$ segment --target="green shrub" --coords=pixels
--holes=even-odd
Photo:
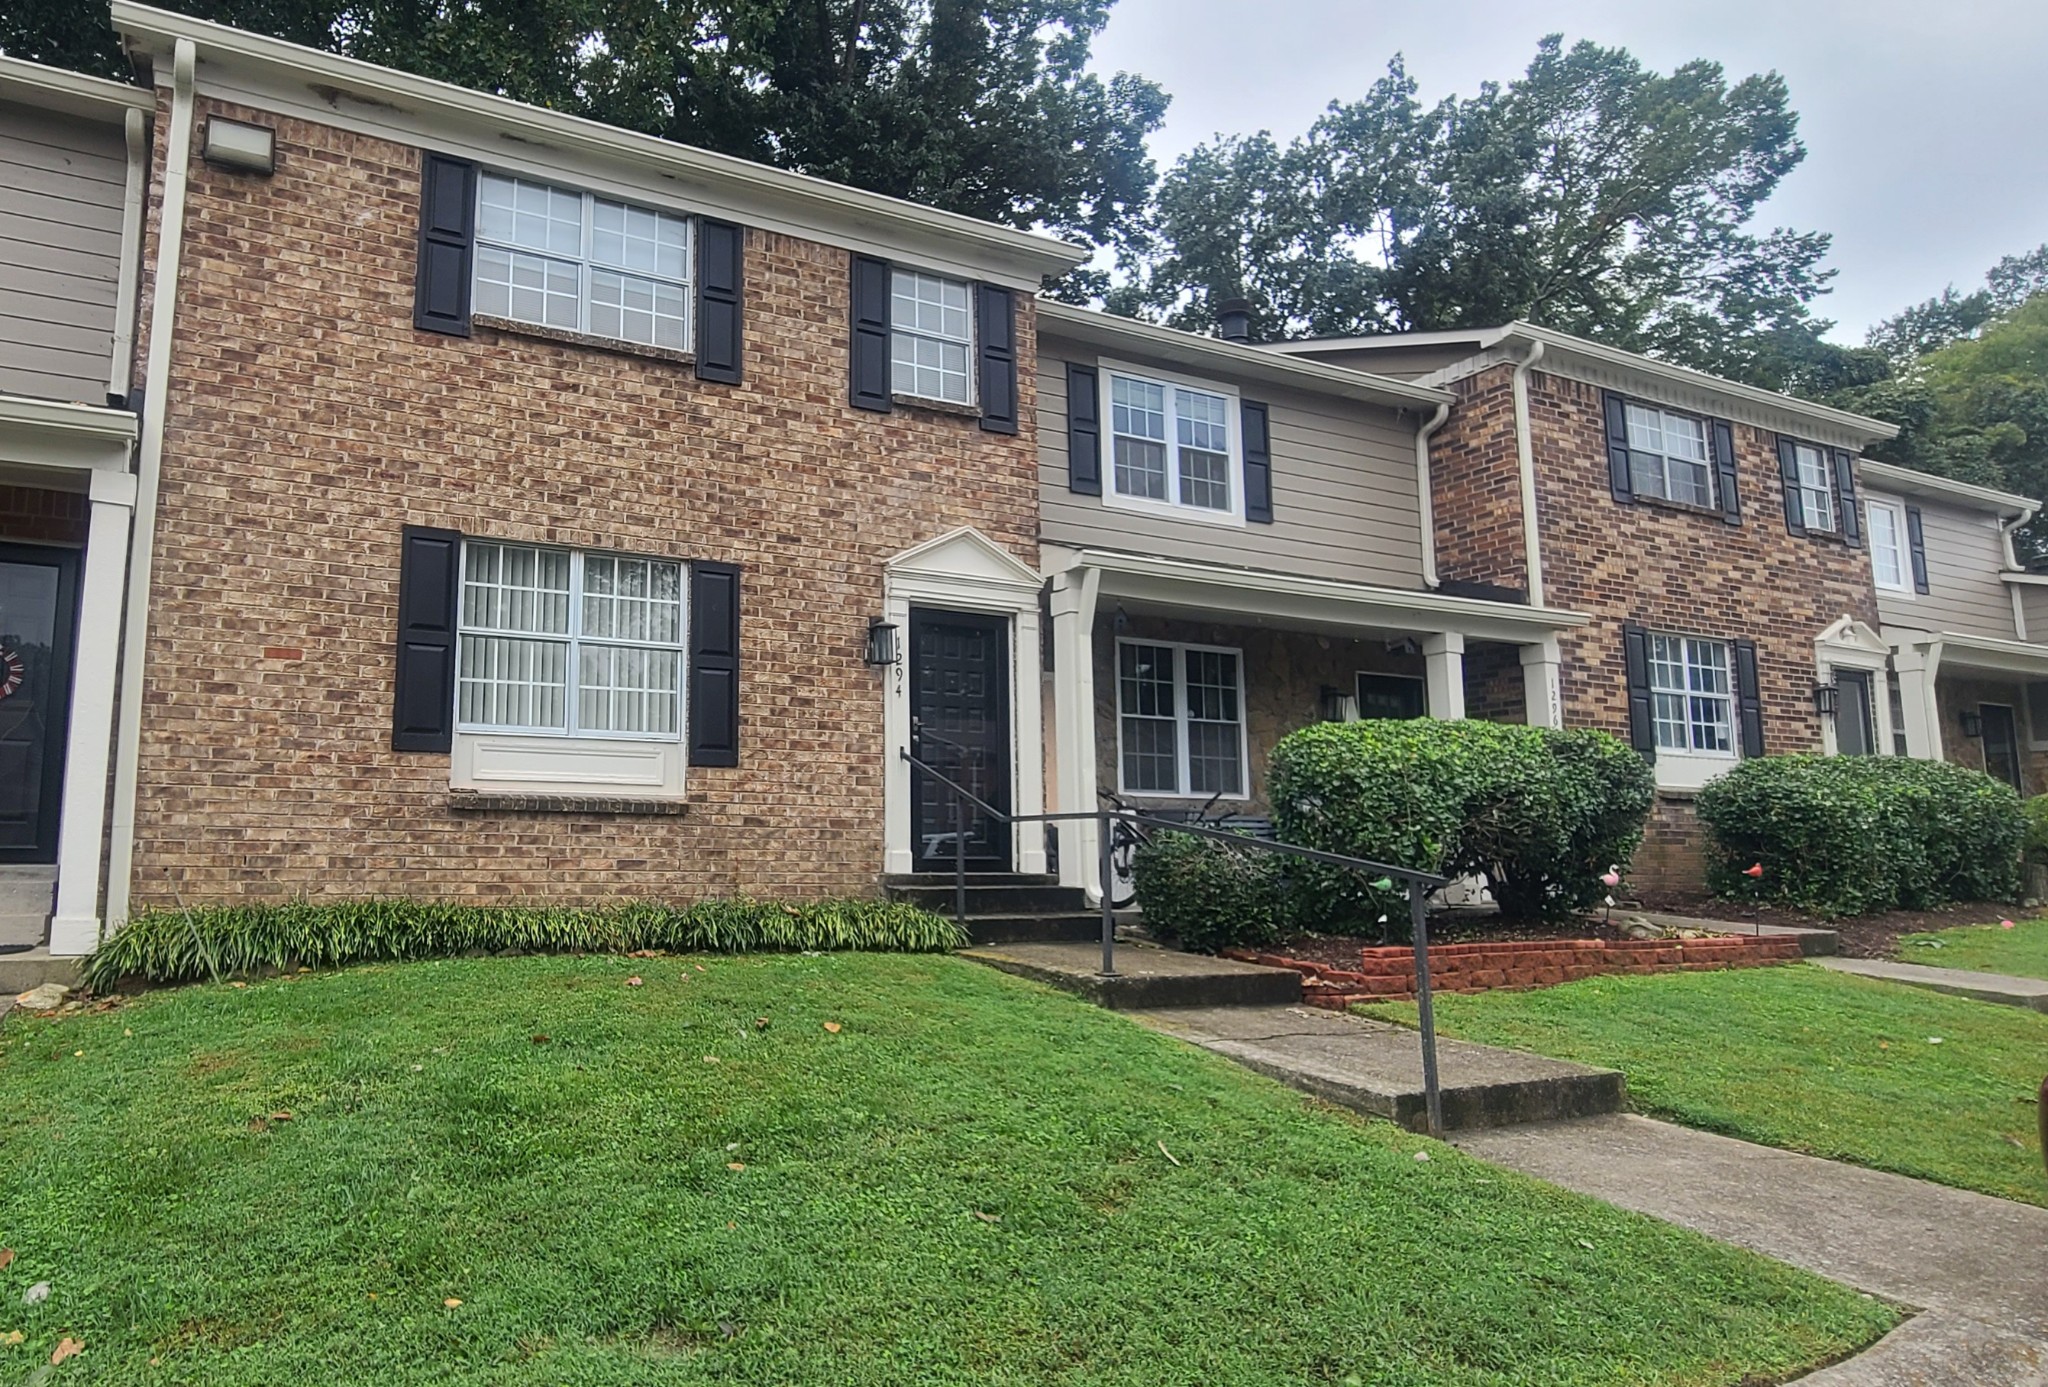
[[[2020,854],[2028,818],[2012,788],[1978,771],[1949,763],[1893,757],[1833,757],[1799,754],[1744,760],[1701,790],[1696,808],[1709,833],[1708,886],[1720,895],[1767,899],[1830,915],[1861,915],[1893,908],[1921,909],[1948,901],[2011,899],[2017,892]],[[1760,862],[1764,873],[1751,879],[1743,871]]]
[[[1173,933],[1185,949],[1210,953],[1226,947],[1254,947],[1275,942],[1282,935],[1281,906],[1285,865],[1276,854],[1255,849],[1237,849],[1196,835],[1162,831],[1134,853],[1133,876],[1147,926]]]
[[[1274,749],[1268,789],[1280,837],[1285,841],[1451,877],[1484,874],[1505,915],[1555,919],[1586,909],[1605,893],[1598,877],[1612,864],[1626,863],[1638,844],[1654,791],[1652,772],[1640,756],[1610,734],[1586,729],[1565,732],[1490,722],[1417,719],[1320,724],[1291,734]],[[1309,868],[1296,873],[1303,923],[1358,932],[1382,916],[1405,918],[1404,901],[1339,868]]]
[[[2027,821],[2023,850],[2025,860],[2039,866],[2048,866],[2048,794],[2025,799],[2023,806]]]
[[[745,900],[711,900],[683,906],[645,901],[593,907],[493,906],[395,899],[210,905],[140,913],[83,961],[82,980],[94,990],[107,990],[127,976],[168,984],[291,966],[329,967],[358,962],[448,957],[479,953],[627,953],[637,950],[724,952],[803,950],[940,951],[965,946],[965,936],[955,923],[908,904],[854,898],[791,904]]]

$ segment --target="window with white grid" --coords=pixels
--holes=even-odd
[[[1632,485],[1635,493],[1702,507],[1714,505],[1708,426],[1704,420],[1629,401],[1625,409]]]
[[[1112,490],[1117,497],[1227,515],[1234,507],[1235,448],[1231,420],[1233,400],[1227,395],[1169,382],[1111,371],[1109,378]]]
[[[1911,594],[1912,588],[1904,507],[1892,502],[1867,497],[1864,503],[1867,537],[1876,586],[1893,592]]]
[[[963,405],[973,402],[973,380],[970,365],[973,354],[973,320],[968,283],[900,268],[892,270],[891,332],[892,392]]]
[[[1820,447],[1795,442],[1793,448],[1797,469],[1802,521],[1809,530],[1833,531],[1836,527],[1833,471],[1827,455]]]
[[[1118,647],[1119,780],[1125,793],[1165,796],[1244,796],[1245,777],[1241,654],[1235,650],[1154,642],[1122,641]]]
[[[519,178],[486,172],[479,179],[473,306],[477,313],[628,342],[681,350],[690,349],[691,219]]]
[[[1654,633],[1650,637],[1650,676],[1657,747],[1669,751],[1732,755],[1735,750],[1730,649],[1726,642]]]
[[[679,562],[470,540],[464,546],[457,680],[458,726],[465,731],[507,731],[670,740],[680,736],[684,629],[683,568]]]

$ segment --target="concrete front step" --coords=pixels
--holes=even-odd
[[[1302,992],[1299,973],[1147,946],[1120,943],[1115,952],[1116,975],[1102,977],[1099,942],[994,944],[968,950],[961,956],[1075,993],[1112,1009],[1267,1006],[1297,1002]]]
[[[25,952],[0,954],[0,996],[11,1000],[14,996],[47,982],[57,982],[69,986],[77,986],[79,960],[74,957],[53,957],[45,946]]]
[[[970,916],[966,923],[970,941],[976,946],[1015,944],[1100,941],[1101,917],[1099,912],[1045,912],[1016,915]]]
[[[966,890],[966,910],[970,916],[1018,915],[1041,912],[1058,913],[1077,912],[1086,909],[1086,896],[1080,888],[1063,887],[1048,879],[1037,882],[992,883],[970,876]],[[956,907],[955,888],[950,878],[942,884],[921,882],[914,884],[888,884],[886,888],[890,898],[910,903],[941,914],[951,915]]]
[[[1136,1019],[1327,1101],[1419,1131],[1428,1129],[1418,1031],[1308,1006],[1153,1009],[1135,1012]],[[1437,1046],[1445,1129],[1457,1131],[1621,1112],[1627,1099],[1623,1074],[1439,1037]]]

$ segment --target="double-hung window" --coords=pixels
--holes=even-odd
[[[1121,787],[1125,793],[1167,796],[1243,796],[1246,778],[1240,653],[1236,650],[1126,640],[1118,645],[1118,695]]]
[[[1240,505],[1234,478],[1240,445],[1232,421],[1234,399],[1229,395],[1185,384],[1114,371],[1106,373],[1111,433],[1112,495],[1127,502],[1180,508],[1218,516],[1234,516]]]
[[[1657,748],[1670,752],[1733,756],[1735,752],[1733,681],[1729,645],[1721,641],[1654,633],[1649,636],[1649,670]]]
[[[1809,444],[1795,442],[1792,446],[1796,466],[1800,508],[1803,525],[1810,531],[1832,531],[1836,529],[1834,477],[1828,454],[1820,448]]]
[[[1874,580],[1879,588],[1910,595],[1913,590],[1907,532],[1903,506],[1889,501],[1865,498],[1864,512]]]
[[[673,561],[472,540],[464,544],[459,626],[457,724],[461,731],[674,741],[682,730],[684,614],[683,566]]]
[[[691,224],[689,218],[487,171],[479,176],[473,308],[477,313],[588,335],[682,351],[690,350]]]
[[[960,405],[973,404],[974,323],[968,283],[897,267],[891,271],[891,320],[892,392]]]
[[[1626,424],[1632,486],[1635,494],[1702,507],[1715,505],[1708,423],[1703,419],[1630,401],[1626,406]]]

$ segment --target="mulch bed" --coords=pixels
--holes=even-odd
[[[1712,898],[1708,896],[1650,896],[1635,908],[1730,922],[1732,933],[1753,922],[1780,926],[1828,928],[1839,933],[1841,955],[1854,958],[1893,959],[1901,935],[1997,921],[2014,915],[2017,908],[2010,903],[1986,902],[1952,904],[1921,911],[1902,910],[1849,919],[1829,920],[1777,906]]]

